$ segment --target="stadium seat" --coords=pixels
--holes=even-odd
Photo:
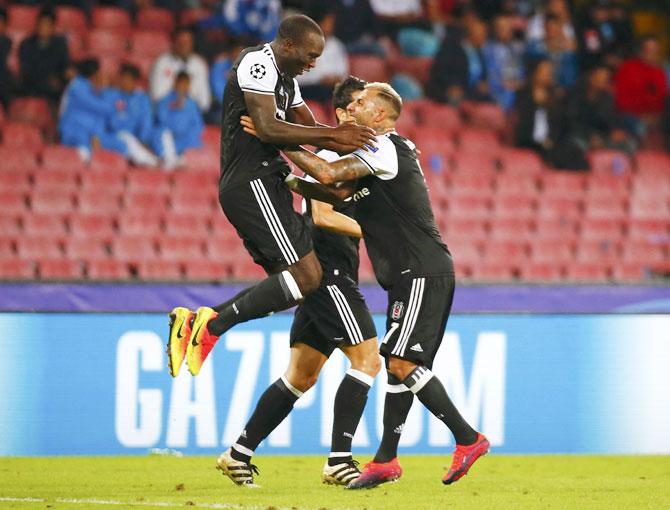
[[[77,151],[74,147],[69,147],[61,145],[48,145],[44,147],[42,154],[42,169],[50,171],[56,169],[76,170],[83,173],[87,168],[86,163],[82,161]]]
[[[0,145],[0,161],[2,161],[2,165],[0,165],[0,176],[6,172],[16,175],[20,172],[28,174],[38,170],[38,165],[36,155],[34,152],[18,150]]]
[[[424,173],[447,173],[449,170],[449,162],[455,151],[455,146],[453,141],[447,132],[441,129],[425,127],[416,132],[413,140],[419,152],[419,157]]]
[[[520,267],[520,278],[524,281],[554,283],[559,282],[563,279],[564,265],[548,262],[543,262],[531,261]]]
[[[162,260],[146,260],[142,261],[137,264],[137,275],[139,279],[146,281],[177,281],[182,279],[182,268],[179,262],[168,260]]]
[[[55,121],[52,115],[50,108],[46,99],[37,97],[19,97],[12,100],[9,107],[8,114],[10,120],[17,122],[21,122],[31,124],[41,129],[44,134],[48,136],[53,136],[55,129]]]
[[[37,172],[33,175],[34,187],[34,191],[56,190],[65,193],[73,193],[77,190],[79,174],[76,169],[72,171],[63,166],[59,169],[55,169],[48,171]]]
[[[449,201],[449,215],[455,217],[487,220],[491,214],[490,201],[489,196],[464,195],[451,197]]]
[[[23,231],[21,226],[20,217],[19,215],[5,213],[4,209],[0,215],[0,233],[4,236],[8,236],[17,237],[21,235]]]
[[[155,59],[153,57],[149,56],[138,55],[133,52],[129,57],[125,59],[125,62],[134,65],[139,69],[140,73],[140,78],[139,83],[142,88],[147,89],[148,87],[149,79],[152,67]]]
[[[495,196],[493,202],[493,213],[492,217],[497,218],[514,218],[523,219],[529,221],[533,220],[536,216],[535,200],[531,197],[523,195],[504,195],[500,196]]]
[[[37,6],[19,5],[14,4],[7,7],[7,26],[13,28],[11,29],[33,32],[35,28],[39,10]]]
[[[13,236],[10,232],[0,231],[0,259],[11,259],[16,258],[16,251],[15,247],[18,236]]]
[[[573,262],[566,266],[566,279],[573,282],[590,282],[601,283],[607,281],[609,278],[609,272],[606,266],[593,262]]]
[[[124,208],[126,211],[141,212],[153,212],[157,214],[161,214],[165,212],[167,208],[167,201],[165,196],[160,196],[148,191],[142,191],[140,192],[126,192],[123,197]]]
[[[112,240],[112,257],[122,262],[137,263],[147,260],[153,260],[157,258],[157,252],[155,248],[154,241],[142,235],[136,236],[120,236]]]
[[[502,170],[506,176],[524,176],[531,179],[541,175],[544,169],[544,164],[541,158],[535,152],[528,150],[510,148],[506,148],[500,152],[498,156]]]
[[[168,9],[157,7],[147,7],[140,9],[135,18],[136,26],[138,29],[155,31],[169,34],[174,30],[175,22],[173,12]]]
[[[634,199],[640,197],[663,197],[670,198],[670,179],[646,175],[637,175],[633,181],[631,189],[631,194]]]
[[[164,221],[165,227],[165,233],[169,236],[197,236],[206,239],[210,234],[208,222],[205,217],[193,215],[187,215],[170,215],[166,216]]]
[[[494,213],[490,222],[491,239],[517,239],[523,241],[530,241],[534,236],[531,226],[531,222],[528,218],[508,216],[498,217],[494,209]]]
[[[464,173],[481,173],[485,172],[493,176],[495,171],[495,155],[487,152],[464,152],[459,149],[455,153],[453,157],[453,168],[455,172]]]
[[[609,240],[585,239],[579,241],[576,248],[576,254],[575,261],[582,263],[596,263],[608,266],[618,263],[620,258],[621,242]]]
[[[261,267],[254,263],[250,257],[243,257],[232,266],[232,279],[244,281],[256,281],[266,279],[267,275]]]
[[[72,212],[74,208],[73,195],[63,190],[56,190],[47,189],[43,190],[34,190],[31,194],[31,207],[32,211],[37,212],[66,215]]]
[[[220,152],[221,132],[219,126],[206,125],[203,131],[202,137],[202,141],[206,148],[208,152]],[[217,170],[217,177],[218,175],[218,168]]]
[[[419,124],[422,129],[430,127],[442,130],[450,134],[456,133],[462,126],[462,122],[457,109],[452,106],[427,100],[420,100],[415,107],[418,116]]]
[[[641,197],[637,196],[633,196],[630,205],[630,216],[632,219],[663,220],[670,217],[670,209],[668,206],[668,201],[665,197],[649,196],[645,196]]]
[[[585,179],[584,175],[567,172],[563,172],[552,170],[548,170],[541,175],[541,186],[544,197],[568,197],[576,199],[580,199],[585,193]]]
[[[491,130],[476,128],[464,128],[458,132],[459,140],[459,152],[471,152],[479,154],[487,154],[496,157],[500,154],[500,144],[496,135]]]
[[[155,59],[162,54],[170,50],[171,44],[169,33],[158,32],[150,30],[136,30],[131,34],[129,42],[132,49],[132,56],[136,58],[145,58]]]
[[[628,179],[622,176],[604,175],[588,175],[586,179],[587,193],[588,197],[609,197],[617,199],[623,199],[627,198],[630,192]]]
[[[217,211],[221,214],[219,205],[214,198],[217,192],[214,187],[209,188],[211,191],[208,191],[204,198],[200,196],[197,201],[193,199],[193,188],[174,188],[169,200],[170,204],[170,213],[209,216],[212,212]],[[208,188],[203,188],[204,191]]]
[[[2,206],[2,211],[3,215],[21,215],[26,212],[28,208],[25,195],[24,194],[11,189],[6,190],[0,189],[0,203]]]
[[[670,218],[665,219],[648,220],[644,219],[632,219],[628,221],[627,230],[627,238],[636,241],[661,242],[665,239],[668,242],[670,242]]]
[[[69,223],[70,239],[74,238],[88,240],[101,240],[110,241],[116,234],[113,224],[111,215],[102,213],[84,214],[79,212],[70,216]]]
[[[502,108],[494,103],[471,103],[472,107],[468,109],[468,119],[470,124],[475,127],[489,129],[497,132],[502,133],[508,124],[508,120]]]
[[[192,170],[176,172],[172,173],[172,187],[173,191],[182,190],[191,190],[202,189],[208,187],[214,187],[217,185],[219,174],[218,170],[210,169],[203,170]]]
[[[585,202],[585,217],[590,218],[609,219],[624,220],[627,216],[626,202],[612,197],[607,197],[587,196],[587,200]]]
[[[86,272],[89,280],[126,280],[130,278],[130,274],[127,264],[118,260],[110,259],[102,259],[98,260],[89,260],[86,264]]]
[[[81,263],[80,262],[67,258],[48,258],[44,257],[37,260],[38,271],[40,279],[45,280],[78,280],[83,278]]]
[[[450,242],[456,238],[466,238],[481,242],[485,241],[488,237],[487,224],[485,220],[474,218],[453,217],[448,214],[444,223],[445,230],[444,234],[446,239]]]
[[[549,219],[572,222],[577,221],[581,218],[582,214],[581,207],[581,203],[579,199],[564,197],[556,197],[546,196],[546,191],[540,199],[538,203],[538,217],[544,219]]]
[[[182,9],[179,13],[179,26],[190,26],[202,19],[210,16],[214,13],[210,10],[205,8],[188,8]]]
[[[158,210],[139,210],[127,209],[117,217],[117,221],[120,234],[126,236],[142,235],[152,238],[160,236],[163,230],[162,223],[162,211]]]
[[[73,32],[83,36],[88,28],[88,22],[85,14],[81,9],[66,5],[56,6],[56,28],[58,32],[68,35]]]
[[[128,34],[131,28],[131,20],[127,11],[118,7],[98,6],[93,8],[91,16],[92,22],[92,26],[96,29],[106,29],[126,34]]]
[[[97,190],[104,190],[110,193],[118,195],[122,193],[125,189],[126,174],[113,172],[86,172],[81,174],[80,173],[81,185],[81,192],[85,193]]]
[[[581,221],[580,235],[581,239],[618,242],[623,238],[623,222],[619,219],[605,216],[599,217],[587,217]]]
[[[27,196],[31,191],[33,186],[31,180],[33,172],[23,169],[17,169],[10,172],[0,173],[0,192],[12,192],[20,196]]]
[[[204,238],[195,236],[181,236],[183,235],[174,236],[164,235],[159,238],[159,247],[162,259],[182,263],[194,262],[205,258],[205,247]]]
[[[182,156],[184,168],[188,171],[205,171],[207,170],[212,171],[219,168],[219,151],[198,149],[187,149]]]
[[[593,151],[588,155],[591,171],[595,174],[620,176],[630,174],[632,169],[632,164],[630,159],[626,153],[618,151],[606,149]]]
[[[629,241],[623,246],[622,261],[627,262],[635,262],[651,268],[661,265],[667,262],[664,245],[668,243],[656,243],[644,241]]]
[[[638,282],[650,278],[651,272],[643,264],[636,262],[622,262],[615,264],[612,268],[612,273],[614,281],[625,282]]]
[[[27,236],[62,237],[66,234],[66,226],[63,217],[49,213],[32,213],[23,217],[23,230]]]
[[[185,271],[186,279],[191,280],[211,282],[219,282],[227,280],[231,274],[231,266],[228,264],[223,262],[212,260],[202,260],[195,264],[185,264]]]
[[[518,273],[518,267],[513,264],[503,261],[489,261],[484,263],[478,264],[472,267],[472,279],[478,281],[486,281],[507,282],[513,280]]]
[[[670,177],[670,156],[664,152],[648,151],[639,151],[635,157],[636,169],[638,175],[644,175],[661,177],[665,176],[666,178]]]
[[[42,150],[43,144],[42,136],[38,127],[20,122],[6,122],[2,127],[2,143],[4,147],[18,150],[27,151],[38,155]]]
[[[62,258],[63,254],[61,246],[61,240],[51,236],[23,236],[17,239],[16,247],[19,257],[25,259],[36,260],[42,257],[53,258]]]
[[[32,280],[35,276],[34,264],[30,261],[17,259],[0,259],[0,280]]]
[[[97,28],[90,31],[88,35],[88,50],[91,56],[95,56],[100,59],[102,57],[113,57],[120,60],[126,56],[128,47],[127,36],[126,32],[102,28]]]
[[[531,258],[534,262],[551,263],[549,264],[564,265],[570,263],[574,258],[573,251],[573,247],[571,243],[560,240],[554,241],[543,240],[541,243],[536,240],[531,246]]]
[[[120,209],[120,195],[112,191],[108,191],[104,189],[88,188],[79,192],[77,200],[79,212],[87,214],[103,214],[111,216],[116,215]]]
[[[568,220],[564,218],[544,217],[540,217],[535,220],[535,229],[534,236],[537,241],[550,240],[554,241],[563,240],[566,242],[577,242],[577,236],[576,221]]]
[[[142,171],[134,171],[128,172],[126,185],[128,192],[132,193],[139,192],[149,192],[164,196],[168,195],[171,189],[170,174],[159,170],[144,170]]]
[[[392,74],[403,74],[411,77],[419,81],[419,82],[424,88],[430,77],[430,71],[433,61],[432,57],[411,57],[400,54],[395,58],[389,59],[392,70]]]
[[[474,171],[465,171],[456,173],[450,176],[449,190],[451,195],[466,194],[473,195],[480,194],[484,196],[493,196],[493,174],[485,171],[480,172]]]
[[[361,78],[370,82],[390,82],[390,74],[386,60],[375,55],[355,54],[349,54],[349,64],[350,74]]]
[[[502,261],[517,267],[528,261],[528,246],[526,242],[520,240],[498,239],[489,239],[484,245],[484,260],[487,264],[492,262],[496,263]]]
[[[530,198],[537,198],[539,193],[536,179],[530,176],[520,175],[517,176],[506,173],[497,177],[495,183],[495,194],[498,196],[514,195],[519,196],[526,196]]]
[[[74,61],[78,61],[86,57],[86,51],[85,32],[80,32],[72,31],[65,34],[68,46],[68,51],[70,59]]]

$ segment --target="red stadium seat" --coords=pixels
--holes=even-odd
[[[494,197],[493,206],[493,218],[514,218],[523,219],[529,221],[533,220],[536,216],[535,200],[531,197],[523,195],[505,195]]]
[[[179,11],[179,26],[189,26],[204,18],[211,16],[213,13],[210,9],[202,8],[187,8]]]
[[[162,214],[167,210],[167,201],[165,196],[157,195],[148,191],[141,192],[127,192],[123,198],[124,208],[126,211],[139,212],[152,212],[157,215]]]
[[[173,173],[173,190],[188,190],[203,189],[209,187],[214,188],[218,181],[219,174],[218,170],[210,169],[200,170],[179,171]]]
[[[629,185],[629,180],[626,178],[621,176],[605,175],[589,175],[586,180],[587,190],[587,195],[590,197],[610,197],[620,199],[626,199],[630,192]]]
[[[0,189],[0,202],[3,215],[21,215],[26,212],[28,208],[25,195],[12,189],[8,190],[4,190]]]
[[[113,258],[123,262],[138,263],[147,260],[153,260],[157,258],[157,252],[154,245],[154,241],[144,236],[121,236],[114,239],[112,243],[112,252]]]
[[[0,232],[4,236],[10,236],[17,237],[22,234],[23,230],[22,229],[19,215],[11,214],[7,214],[3,211],[0,215]]]
[[[540,157],[535,152],[528,150],[507,148],[498,155],[504,174],[510,176],[527,176],[527,178],[533,178],[540,175],[544,169],[544,164]]]
[[[44,190],[34,190],[31,194],[31,209],[35,212],[39,212],[55,214],[68,214],[72,212],[74,208],[74,204],[72,194],[63,190],[53,190],[48,189]]]
[[[198,149],[187,149],[182,156],[184,168],[190,171],[211,171],[219,166],[219,158],[218,151]]]
[[[591,167],[591,171],[596,174],[621,176],[630,174],[632,169],[632,162],[626,153],[607,149],[592,151],[589,155],[589,162]]]
[[[0,259],[0,280],[25,280],[29,279],[32,280],[35,276],[34,264],[30,261],[17,259]]]
[[[490,129],[501,133],[506,127],[508,123],[505,113],[501,107],[494,103],[472,103],[472,107],[468,109],[468,115],[470,124],[475,127]]]
[[[52,236],[61,237],[66,234],[66,229],[65,222],[62,217],[49,213],[33,213],[23,217],[23,229],[28,236]]]
[[[518,196],[526,196],[530,198],[534,198],[539,194],[536,179],[529,176],[513,176],[506,173],[506,174],[499,176],[496,180],[495,192],[497,196],[515,195]]]
[[[124,192],[126,176],[124,173],[108,172],[86,172],[81,174],[80,173],[81,185],[81,193],[92,192],[99,190],[104,190],[109,193],[118,195]]]
[[[56,258],[62,258],[61,240],[51,236],[41,236],[33,237],[23,236],[17,240],[17,252],[20,257],[26,259],[36,260],[41,257]]]
[[[650,278],[651,272],[642,264],[635,262],[622,262],[614,265],[612,269],[613,279],[620,282],[638,282]]]
[[[12,148],[0,146],[0,161],[2,161],[2,165],[0,165],[0,176],[6,172],[15,175],[20,172],[24,172],[31,173],[38,170],[38,166],[36,154],[32,152],[19,150]]]
[[[524,263],[528,260],[528,247],[527,243],[520,240],[498,239],[489,239],[484,246],[484,258],[487,263],[492,262],[498,262],[503,261],[516,267]]]
[[[623,222],[619,219],[607,217],[586,217],[581,221],[580,238],[589,240],[619,242],[623,237]]]
[[[97,28],[90,31],[88,35],[88,50],[91,55],[99,58],[103,56],[108,58],[112,57],[118,59],[124,58],[127,54],[128,45],[127,38],[127,32],[114,30],[103,28]]]
[[[11,235],[11,232],[0,231],[0,259],[11,259],[16,258],[16,252],[15,248],[17,236]]]
[[[27,151],[36,154],[41,152],[43,145],[42,136],[38,127],[32,125],[19,122],[6,122],[2,128],[2,141],[4,147],[18,150]]]
[[[530,262],[520,267],[520,278],[525,281],[554,283],[562,280],[564,269],[562,265],[549,262],[542,262],[530,261]]]
[[[433,128],[424,128],[415,133],[414,141],[419,152],[419,158],[422,166],[425,173],[445,173],[449,171],[449,162],[455,151],[454,143],[447,132],[441,129]]]
[[[496,157],[500,154],[500,143],[496,135],[490,130],[475,128],[464,128],[459,133],[459,150],[462,152],[472,152],[480,154],[489,154]]]
[[[573,262],[566,267],[566,279],[575,282],[594,282],[601,283],[609,280],[609,272],[607,267],[601,264],[593,262]]]
[[[627,237],[632,240],[637,241],[660,242],[664,240],[670,242],[670,218],[653,220],[637,219],[629,220],[627,228]]]
[[[451,240],[457,238],[461,239],[466,238],[482,242],[486,240],[488,236],[487,226],[486,222],[480,219],[476,219],[453,217],[447,214],[444,224],[446,237],[451,243]]]
[[[128,12],[121,8],[117,7],[98,6],[93,8],[92,15],[92,24],[95,29],[106,29],[124,33],[127,34],[131,28],[131,20]]]
[[[65,193],[72,193],[76,192],[78,184],[78,173],[76,169],[73,171],[66,169],[66,167],[61,167],[61,169],[56,169],[48,171],[36,172],[33,177],[34,181],[34,191],[55,190]]]
[[[69,221],[69,227],[71,239],[96,240],[111,240],[116,234],[110,215],[101,213],[97,214],[83,214],[81,212],[72,216]]]
[[[197,261],[205,258],[205,253],[204,238],[192,236],[168,236],[166,235],[159,238],[159,246],[162,259],[172,261],[185,263]]]
[[[182,279],[182,269],[180,263],[169,260],[145,260],[137,263],[137,274],[139,279],[147,281],[177,281]]]
[[[496,239],[515,239],[528,241],[535,237],[531,227],[531,223],[528,218],[512,217],[498,217],[495,212],[490,223],[491,238]]]
[[[668,243],[657,243],[641,241],[628,241],[623,248],[622,260],[625,262],[633,262],[641,264],[647,267],[653,267],[661,265],[667,262],[664,245]]]
[[[88,260],[86,266],[88,279],[93,280],[126,280],[130,278],[130,273],[127,264],[118,260],[110,259],[101,259],[99,260]]]
[[[476,281],[496,281],[507,282],[513,280],[516,276],[518,272],[518,267],[505,261],[490,261],[479,264],[472,267],[472,279]]]
[[[162,224],[162,211],[140,210],[128,209],[118,216],[118,225],[120,233],[125,236],[143,235],[151,238],[155,238],[161,234],[163,229]]]
[[[155,7],[147,7],[142,9],[136,14],[135,20],[137,29],[159,31],[169,35],[174,29],[175,25],[175,20],[172,11],[163,8]]]
[[[531,247],[531,259],[536,262],[551,263],[551,264],[562,265],[569,263],[574,259],[573,251],[573,247],[571,243],[563,241],[547,241],[539,242],[535,241]]]
[[[13,121],[31,124],[39,128],[46,134],[52,135],[55,129],[55,121],[52,115],[50,108],[46,99],[37,97],[20,97],[12,100],[8,112],[9,118]]]
[[[587,239],[585,240],[580,240],[577,246],[576,253],[576,261],[586,263],[597,263],[609,266],[618,263],[620,257],[621,243],[616,241],[600,240]]]
[[[138,58],[145,58],[155,59],[162,54],[170,50],[171,42],[168,33],[164,33],[151,30],[137,30],[132,33],[129,40],[133,57]]]
[[[645,175],[637,175],[632,184],[632,194],[633,198],[652,197],[663,197],[670,198],[670,179]]]
[[[209,227],[207,219],[201,216],[191,215],[170,215],[165,218],[165,233],[170,236],[197,236],[206,239],[210,234]]]
[[[488,173],[492,178],[495,174],[495,155],[487,152],[463,152],[457,150],[454,155],[454,171],[461,173]]]
[[[28,195],[32,190],[33,186],[31,182],[32,172],[22,169],[17,169],[12,172],[0,173],[0,177],[5,177],[0,179],[0,192],[11,192],[24,197]]]
[[[20,5],[9,5],[7,8],[7,26],[13,28],[11,29],[33,32],[35,28],[39,11],[38,7],[34,6]]]
[[[420,82],[424,87],[430,77],[430,71],[433,61],[432,57],[410,57],[401,54],[394,58],[390,59],[393,74],[403,74],[412,77]]]
[[[455,196],[449,199],[449,215],[455,217],[487,220],[491,213],[489,197],[485,196],[465,195],[460,196]]]
[[[231,266],[228,264],[223,262],[212,260],[201,260],[196,264],[186,264],[185,267],[186,278],[189,280],[205,281],[210,282],[218,282],[226,280],[231,276]]]
[[[579,199],[584,195],[585,189],[585,177],[579,174],[551,170],[544,173],[541,177],[541,185],[544,197],[569,197]]]
[[[37,260],[39,277],[43,280],[77,280],[83,277],[81,264],[77,261],[67,258],[41,258]]]
[[[539,200],[538,207],[538,218],[572,222],[579,220],[582,215],[581,204],[578,199],[563,197],[553,198],[555,197],[547,197],[545,192],[545,196]]]
[[[261,267],[254,263],[251,257],[243,257],[232,266],[232,277],[237,280],[248,281],[255,281],[267,278],[267,274]]]
[[[647,175],[657,177],[670,177],[670,156],[664,152],[646,151],[639,151],[635,157],[637,172],[638,175]]]
[[[421,100],[416,102],[415,110],[417,112],[419,123],[422,129],[429,127],[439,129],[451,134],[457,133],[462,126],[462,122],[457,109],[452,106],[427,100]]]
[[[78,198],[78,212],[88,214],[103,214],[111,216],[117,214],[120,209],[120,195],[114,192],[103,189],[88,188],[79,193]]]
[[[88,22],[85,13],[78,8],[65,5],[56,7],[56,27],[57,31],[67,35],[70,33],[74,32],[80,35],[84,35],[88,28]]]
[[[90,171],[97,171],[126,173],[129,169],[127,160],[120,154],[112,151],[104,150],[97,150],[93,152],[90,164]]]
[[[493,196],[493,174],[488,172],[466,171],[457,173],[451,176],[449,188],[451,194],[481,194],[484,196]]]
[[[208,216],[213,212],[218,210],[221,215],[219,203],[213,198],[216,194],[216,190],[213,186],[205,196],[199,196],[197,200],[193,200],[193,188],[174,188],[170,198],[170,213],[184,214],[194,214],[199,215]],[[206,191],[209,188],[201,188]]]
[[[221,129],[217,126],[208,125],[204,128],[202,136],[202,140],[208,152],[219,152],[220,148],[221,134]],[[312,104],[319,104],[317,103],[309,103]]]
[[[149,192],[164,196],[169,194],[171,187],[169,174],[159,170],[130,171],[127,176],[127,189],[129,193],[142,192]]]
[[[534,236],[537,241],[549,240],[554,241],[563,240],[567,242],[576,242],[577,238],[576,222],[560,218],[552,218],[554,217],[544,218],[540,217],[535,222],[535,231]]]
[[[585,203],[585,217],[590,218],[609,219],[624,220],[627,216],[627,211],[625,201],[620,200],[610,197],[609,198],[603,197],[604,198],[589,196]]]
[[[668,206],[668,198],[654,196],[642,197],[638,197],[634,196],[631,201],[630,206],[630,216],[632,219],[661,220],[667,220],[670,215],[670,209]]]
[[[68,52],[71,60],[76,61],[83,59],[86,55],[86,51],[85,32],[71,31],[65,34],[67,42],[68,48]]]
[[[386,60],[377,56],[372,55],[354,54],[349,54],[349,61],[350,74],[371,82],[390,82],[390,74]]]
[[[74,147],[68,147],[60,145],[48,145],[44,147],[42,155],[42,169],[50,171],[56,169],[77,170],[83,173],[87,168],[86,163],[82,161],[77,151]]]

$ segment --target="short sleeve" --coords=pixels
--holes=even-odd
[[[260,51],[255,51],[249,53],[243,57],[238,66],[237,73],[238,84],[243,91],[274,95],[278,77],[277,72],[271,57]]]
[[[316,154],[321,158],[327,161],[328,162],[332,162],[338,159],[340,159],[340,155],[337,153],[333,151],[325,149],[320,149]]]
[[[294,108],[304,104],[304,100],[303,100],[299,86],[299,85],[296,79],[295,78],[293,79],[294,85],[294,96],[293,101],[290,108]]]
[[[377,136],[377,147],[368,147],[356,150],[353,155],[361,160],[368,165],[372,174],[383,180],[389,180],[394,178],[398,172],[398,159],[395,146],[388,136]]]

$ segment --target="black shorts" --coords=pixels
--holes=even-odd
[[[329,357],[340,344],[355,345],[376,336],[376,331],[374,323],[365,301],[359,290],[357,285],[350,277],[340,274],[324,274],[321,286],[316,291],[308,295],[296,310],[290,334],[290,345],[297,343],[304,343]]]
[[[385,358],[392,356],[431,368],[434,359],[442,340],[452,305],[455,285],[455,280],[453,275],[402,278],[389,289],[388,296],[387,323],[386,321],[387,332],[381,343],[380,352]]]
[[[249,183],[220,191],[219,200],[226,217],[236,229],[246,248],[255,262],[263,267],[268,272],[273,272],[281,267],[293,265],[313,249],[309,228],[304,218],[293,209],[293,198],[292,193],[285,184],[283,176],[276,172],[253,180]]]

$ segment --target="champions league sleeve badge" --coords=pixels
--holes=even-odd
[[[252,65],[250,69],[250,73],[252,77],[259,80],[263,78],[265,76],[266,72],[265,66],[262,64],[257,63]]]

